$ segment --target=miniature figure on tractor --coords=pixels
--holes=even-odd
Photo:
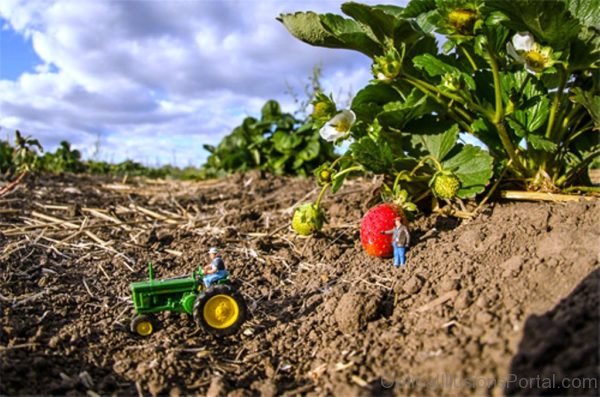
[[[149,280],[131,283],[132,297],[136,315],[131,322],[131,331],[141,336],[148,336],[154,331],[156,323],[153,314],[164,311],[170,311],[191,314],[197,324],[213,335],[221,336],[230,335],[238,331],[242,323],[246,320],[247,310],[246,304],[243,298],[230,283],[228,275],[217,281],[207,289],[203,281],[204,274],[201,266],[188,277],[179,277],[161,280],[155,280],[153,276],[152,264],[150,262],[148,272]]]

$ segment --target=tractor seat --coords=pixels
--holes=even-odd
[[[225,271],[225,273],[219,276],[213,283],[213,284],[217,284],[221,285],[224,284],[228,284],[230,281],[229,277],[230,275],[228,271]]]

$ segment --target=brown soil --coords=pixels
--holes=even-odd
[[[360,247],[358,225],[374,186],[368,181],[351,181],[335,196],[325,200],[330,222],[320,236],[297,238],[287,227],[294,205],[317,194],[311,181],[260,176],[252,173],[210,183],[122,183],[85,177],[47,177],[28,181],[0,202],[0,395],[62,394],[177,395],[188,394],[243,396],[248,395],[407,395],[598,394],[599,375],[600,272],[598,262],[600,203],[495,203],[469,222],[438,216],[421,217],[412,223],[413,243],[406,268],[395,270],[390,261],[367,257]],[[132,311],[129,283],[145,279],[148,260],[154,263],[155,277],[171,277],[191,272],[198,264],[207,262],[207,247],[221,246],[226,262],[248,303],[251,316],[237,335],[220,340],[204,333],[186,315],[163,314],[159,331],[144,340],[127,331]]]

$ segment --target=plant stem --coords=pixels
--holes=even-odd
[[[584,126],[582,128],[575,132],[562,142],[564,147],[567,147],[571,142],[582,134],[593,129],[593,125],[591,121]]]
[[[427,189],[419,196],[415,199],[414,198],[413,203],[416,203],[422,200],[428,196],[431,192],[431,190],[429,189]]]
[[[429,155],[427,155],[414,167],[409,176],[413,176],[418,169],[425,165],[425,164],[427,160],[431,160],[434,164],[437,171],[442,171],[442,167],[440,162],[436,160],[433,156]],[[400,176],[399,174],[397,178]]]
[[[571,111],[564,117],[562,122],[560,131],[557,137],[556,142],[563,142],[563,139],[569,128],[569,124],[573,119],[577,121],[571,124],[574,130],[575,128],[584,116],[585,116],[586,112],[582,112],[578,115],[579,110],[583,107],[581,104],[577,104],[572,107]]]
[[[476,71],[478,70],[477,66],[469,52],[464,46],[460,46],[460,48],[465,56],[468,60],[470,64],[474,71]]]
[[[320,204],[325,192],[329,188],[331,184],[329,183],[328,183],[324,185],[319,194],[315,204],[317,206],[315,207],[320,207]]]
[[[600,187],[596,186],[572,186],[563,190],[566,193],[574,191],[579,191],[589,193],[600,193]]]
[[[333,179],[336,179],[343,175],[347,174],[354,171],[359,171],[363,170],[363,167],[359,165],[351,167],[350,167],[334,175]]]
[[[510,160],[518,167],[516,168],[523,168],[521,163],[516,155],[516,151],[513,146],[508,135],[505,125],[503,121],[499,121],[495,125],[497,129],[502,143],[508,155]]]
[[[467,122],[463,120],[456,114],[455,110],[449,109],[449,113],[451,116],[464,130],[472,135],[474,135],[474,133],[471,127]]]
[[[474,121],[472,119],[464,110],[460,109],[463,113],[463,117],[467,117],[466,121],[460,118],[456,112],[454,111],[459,109],[453,109],[450,104],[446,102],[440,98],[433,92],[426,88],[428,87],[422,85],[418,80],[405,80],[414,86],[426,95],[430,97],[439,104],[447,109],[450,116],[468,132],[472,134],[472,130],[469,125]],[[437,91],[434,91],[440,93],[436,87],[432,87]]]
[[[437,87],[425,81],[412,76],[407,74],[402,75],[406,81],[417,88],[423,92],[427,94],[429,90],[429,94],[435,93],[436,94],[447,98],[459,103],[464,106],[468,109],[470,108],[475,111],[483,114],[487,116],[489,113],[488,111],[479,105],[468,99],[455,94],[449,93],[441,90]],[[469,122],[473,121],[471,116],[468,116],[470,120],[468,120]],[[436,97],[434,94],[430,96]],[[447,105],[445,102],[442,104]]]
[[[558,70],[560,82],[559,85],[558,90],[555,95],[551,108],[547,127],[545,137],[551,140],[557,111],[560,103],[562,99],[563,92],[566,84],[566,74],[562,65],[558,65]]]
[[[339,162],[344,159],[350,157],[348,156],[345,155],[341,156],[334,160],[330,166],[330,168],[332,168]]]
[[[413,176],[412,172],[411,174],[408,175],[410,179],[409,178],[409,182],[425,182],[430,180],[431,176],[429,175],[417,176]],[[395,190],[398,185],[400,181],[401,176],[405,175],[407,175],[402,173],[404,172],[399,172],[396,177],[392,186],[392,191],[396,191]],[[415,168],[413,171],[417,170]]]
[[[492,70],[493,79],[494,83],[495,101],[495,112],[493,120],[494,123],[497,124],[501,121],[504,115],[504,111],[503,107],[501,91],[501,84],[498,64],[497,63],[494,52],[493,52],[488,41],[487,47],[486,47],[489,59],[489,63]]]
[[[495,113],[493,119],[495,125],[502,143],[508,155],[510,160],[514,163],[517,168],[523,168],[521,163],[516,155],[516,152],[506,129],[503,118],[504,118],[504,111],[501,92],[501,84],[498,64],[496,60],[495,55],[488,41],[486,49],[488,54],[489,62],[492,72],[494,84],[495,100]]]

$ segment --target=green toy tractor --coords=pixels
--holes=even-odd
[[[153,315],[160,312],[167,311],[190,314],[198,325],[211,334],[219,336],[230,335],[237,332],[247,317],[247,307],[243,298],[230,283],[228,275],[217,281],[207,289],[204,285],[202,267],[192,273],[190,277],[179,277],[161,280],[154,280],[152,267],[150,263],[148,272],[149,280],[131,283],[132,297],[136,315],[132,320],[130,326],[132,332],[142,336],[149,336],[156,329],[156,321]]]

